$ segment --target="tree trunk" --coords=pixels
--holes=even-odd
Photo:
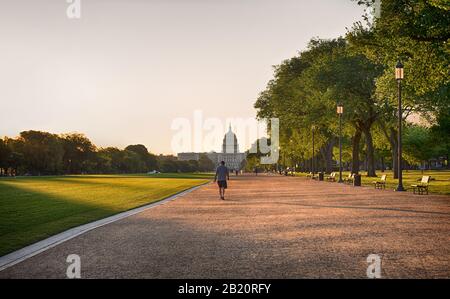
[[[367,151],[364,155],[364,157],[363,170],[367,172],[368,168],[368,160]]]
[[[327,173],[331,173],[333,170],[333,151],[335,143],[335,139],[331,139],[329,143],[327,154],[326,169]]]
[[[370,127],[364,130],[365,140],[366,140],[367,156],[367,176],[370,177],[376,177],[375,161],[374,154],[374,148],[372,135],[370,131]]]
[[[320,149],[320,158],[322,158],[318,161],[319,167],[320,172],[323,172],[324,170],[323,164],[324,166],[326,159],[326,144],[324,147]]]
[[[330,139],[326,144],[322,150],[323,151],[321,151],[325,166],[325,171],[328,175],[329,174],[333,171],[333,157],[334,139]]]
[[[386,170],[385,161],[384,157],[381,157],[381,171],[383,174]]]
[[[360,144],[362,134],[360,130],[356,130],[355,134],[352,139],[352,173],[357,174],[359,174],[360,162],[359,158]]]
[[[390,132],[390,136],[389,141],[391,146],[392,154],[392,165],[393,175],[394,179],[398,179],[398,153],[397,155],[398,150],[397,143],[398,145],[397,138],[397,132],[393,129],[391,128]]]

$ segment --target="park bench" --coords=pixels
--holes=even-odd
[[[375,189],[386,189],[386,183],[387,175],[382,175],[381,179],[378,181],[374,181],[373,183],[375,187]]]
[[[330,173],[332,174],[325,179],[330,182],[335,182],[336,180],[336,173],[334,172],[332,173]]]
[[[355,174],[349,174],[347,178],[344,178],[344,183],[351,184],[353,183]]]
[[[314,173],[310,172],[305,176],[308,178],[313,178],[313,174]]]
[[[429,184],[431,177],[429,176],[423,176],[421,181],[420,183],[415,185],[411,185],[411,186],[413,189],[413,193],[416,194],[416,189],[419,195],[423,195],[426,191],[427,196],[429,192]]]

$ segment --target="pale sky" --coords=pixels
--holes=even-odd
[[[304,49],[311,37],[332,38],[345,34],[347,28],[360,19],[364,9],[351,0],[103,0],[81,0],[81,19],[69,19],[66,14],[67,0],[0,0],[0,136],[17,136],[21,131],[31,129],[48,131],[53,133],[84,132],[97,146],[116,146],[121,148],[130,144],[144,143],[153,153],[171,153],[171,141],[175,132],[171,130],[172,121],[179,117],[193,119],[194,110],[201,110],[205,118],[218,117],[227,128],[226,119],[255,117],[254,102],[272,76],[272,66]]]

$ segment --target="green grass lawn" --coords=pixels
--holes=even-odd
[[[403,171],[403,185],[408,191],[412,192],[411,185],[416,184],[421,180],[422,176],[427,175],[431,176],[432,180],[429,186],[429,191],[432,193],[439,194],[450,195],[450,171],[424,171],[423,173],[420,171]],[[379,178],[386,173],[387,177],[386,189],[395,189],[397,186],[399,180],[393,179],[393,175],[392,171],[386,171],[384,174],[380,171],[376,171]],[[362,176],[362,186],[373,186],[373,182],[377,180],[377,178],[366,177],[366,172],[360,172]],[[346,177],[351,172],[343,172],[343,176]],[[306,173],[299,173],[298,176],[306,176]]]
[[[157,174],[155,175],[103,175],[81,176],[29,177],[5,178],[0,178],[0,256],[8,253],[76,226],[84,224],[160,200],[198,185],[208,182],[212,178],[212,174]]]

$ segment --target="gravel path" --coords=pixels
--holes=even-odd
[[[382,277],[387,278],[450,278],[450,196],[415,196],[411,194],[352,187],[333,183],[318,182],[297,178],[258,176],[247,176],[232,179],[225,203],[219,200],[216,185],[208,185],[175,201],[89,232],[66,242],[1,272],[0,278],[65,278],[67,265],[66,259],[69,254],[78,254],[81,258],[81,278],[366,278],[368,254],[380,254],[382,258]]]

